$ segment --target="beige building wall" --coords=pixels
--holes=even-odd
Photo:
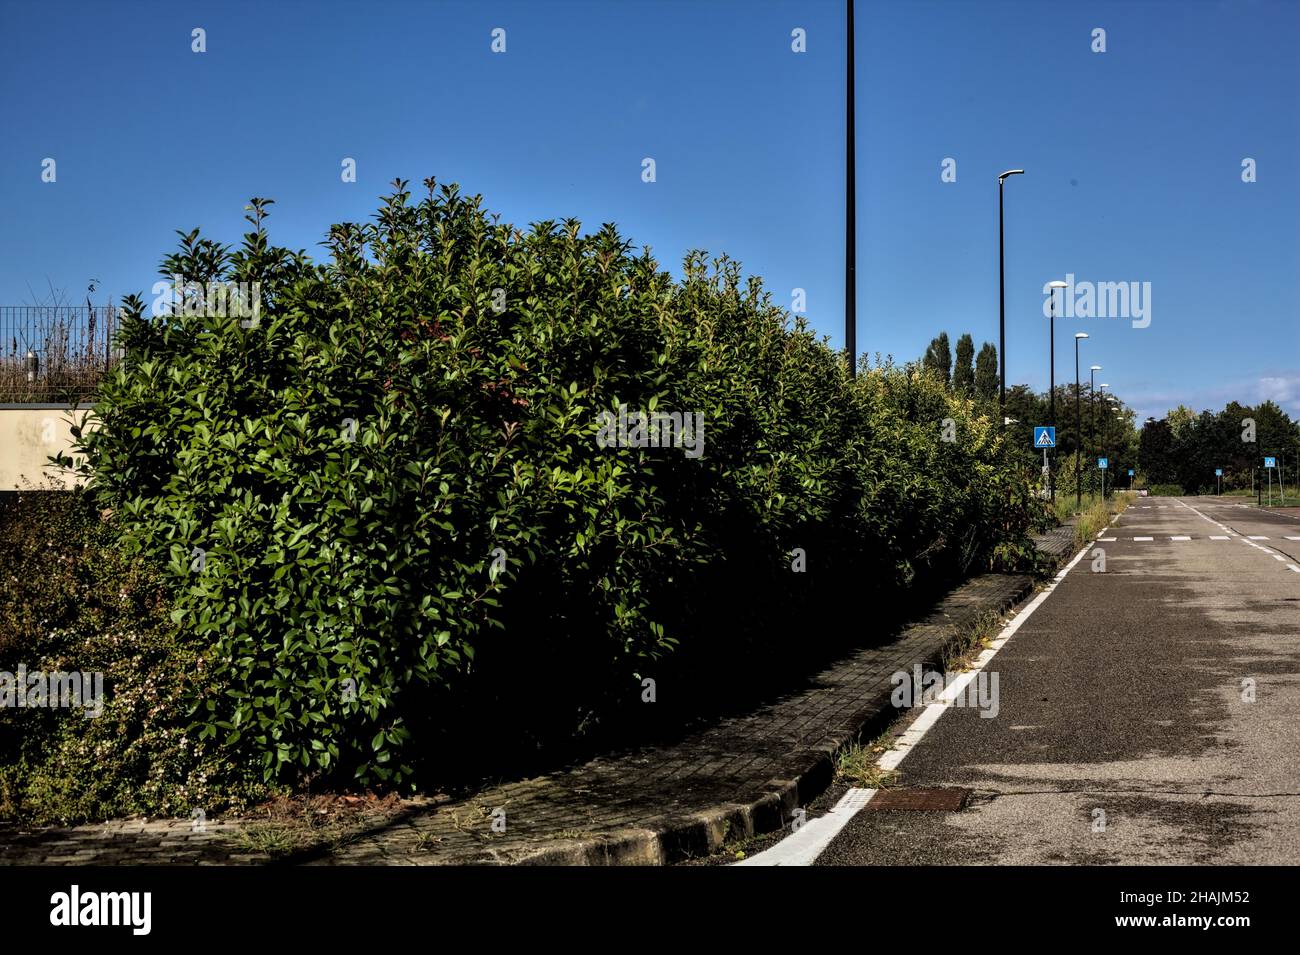
[[[79,482],[75,477],[49,465],[48,458],[61,452],[70,453],[73,442],[70,430],[74,423],[73,414],[79,422],[87,413],[86,409],[75,411],[68,405],[36,404],[0,405],[0,491],[20,490],[32,486],[48,486],[51,479],[57,486],[70,487]]]

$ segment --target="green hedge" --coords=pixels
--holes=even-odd
[[[798,625],[839,593],[865,632],[873,619],[872,603],[892,600],[918,577],[935,580],[1016,557],[1041,509],[988,416],[914,368],[876,367],[851,380],[841,358],[729,261],[689,254],[678,282],[608,225],[586,236],[572,220],[517,230],[485,214],[478,200],[426,179],[427,196],[415,203],[400,180],[371,224],[332,227],[327,265],[268,244],[264,200],[253,200],[252,230],[235,251],[189,232],[160,272],[192,280],[261,282],[257,323],[195,310],[152,316],[140,298],[128,298],[121,336],[128,358],[105,382],[95,410],[103,427],[80,436],[99,503],[114,510],[128,545],[163,566],[175,594],[174,620],[209,662],[209,679],[193,703],[202,738],[257,755],[267,780],[329,774],[369,781],[407,782],[497,715],[518,734],[570,733],[593,714],[634,701],[675,650],[721,658],[765,649],[791,655],[824,639]],[[599,447],[601,414],[620,409],[702,414],[704,449]],[[807,572],[791,570],[796,547],[806,554]]]

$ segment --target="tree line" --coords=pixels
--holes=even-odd
[[[1139,451],[1139,465],[1152,484],[1178,485],[1187,493],[1212,493],[1216,487],[1215,469],[1223,469],[1222,484],[1224,489],[1247,489],[1270,480],[1263,468],[1265,455],[1277,458],[1279,467],[1285,470],[1288,483],[1295,483],[1300,455],[1300,426],[1277,404],[1271,400],[1248,406],[1232,400],[1218,413],[1206,410],[1199,413],[1181,404],[1159,420],[1149,419],[1142,428]],[[1281,476],[1276,470],[1271,478],[1276,485]]]
[[[1050,395],[1020,383],[1007,388],[1003,412],[1008,420],[1006,427],[1026,455],[1041,456],[1032,446],[1034,426],[1055,425],[1057,446],[1049,453],[1061,478],[1074,470],[1074,455],[1081,455],[1086,487],[1099,486],[1098,458],[1106,457],[1111,480],[1127,486],[1129,468],[1135,470],[1134,487],[1161,487],[1184,494],[1211,493],[1216,489],[1216,469],[1222,469],[1222,489],[1248,489],[1268,479],[1263,468],[1264,456],[1275,456],[1289,484],[1300,478],[1300,425],[1272,400],[1252,405],[1231,401],[1220,411],[1196,411],[1181,404],[1159,419],[1149,418],[1139,426],[1135,412],[1114,392],[1094,391],[1090,382],[1069,382],[1056,387],[1054,416]],[[995,345],[985,342],[976,356],[972,335],[965,333],[958,338],[955,359],[945,330],[932,339],[919,364],[923,371],[940,379],[950,391],[985,405],[985,413],[997,416],[998,356]]]

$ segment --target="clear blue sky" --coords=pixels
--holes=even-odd
[[[367,218],[391,178],[457,180],[510,222],[577,216],[591,228],[610,220],[676,272],[689,247],[732,254],[789,305],[791,288],[805,288],[813,326],[843,344],[843,3],[704,0],[554,2],[83,2],[0,0],[0,170],[5,228],[0,229],[0,304],[39,302],[50,282],[80,302],[89,278],[103,282],[95,301],[149,288],[178,228],[237,242],[248,196],[273,197],[272,239],[314,252],[330,222]],[[1025,167],[1007,187],[1008,383],[1047,384],[1042,284],[1072,271],[1079,280],[1152,282],[1151,325],[1140,330],[1124,319],[1058,320],[1058,381],[1073,375],[1072,332],[1090,332],[1083,359],[1145,416],[1184,402],[1199,408],[1272,397],[1300,414],[1300,194],[1297,187],[1300,2],[1280,2],[862,2],[858,3],[859,348],[916,359],[939,328],[997,341],[996,173]],[[340,182],[342,158],[357,159],[358,183]],[[192,28],[206,28],[208,53],[191,53]],[[57,159],[58,183],[40,182],[43,158]],[[506,29],[506,54],[489,51],[493,27]],[[808,53],[790,52],[793,28],[806,29]],[[1241,182],[1242,158],[1258,161],[1258,182]],[[658,182],[641,182],[641,159],[656,159]],[[940,182],[943,159],[957,160],[957,182]],[[1091,52],[1093,27],[1106,29],[1106,53]]]

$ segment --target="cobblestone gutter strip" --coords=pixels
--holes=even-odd
[[[0,865],[95,865],[118,864],[148,865],[169,864],[257,864],[272,861],[269,855],[237,848],[231,843],[240,828],[236,820],[207,821],[200,829],[189,819],[146,820],[132,819],[74,826],[19,830],[6,826],[0,829]]]
[[[412,800],[387,823],[351,835],[340,844],[275,859],[246,847],[238,821],[211,821],[199,832],[186,820],[120,822],[24,832],[0,828],[0,864],[255,864],[259,863],[457,865],[475,864],[654,865],[710,854],[726,841],[777,830],[831,784],[837,752],[857,741],[873,737],[897,714],[890,701],[892,673],[941,665],[944,649],[994,612],[1006,612],[1031,592],[1035,581],[1029,576],[991,574],[972,579],[949,594],[929,615],[886,646],[855,651],[810,678],[797,691],[663,745],[599,758],[562,772],[498,786],[461,801]],[[1069,554],[1074,532],[1066,526],[1035,540],[1055,560]]]
[[[1031,539],[1038,550],[1059,564],[1075,552],[1075,526],[1071,523],[1062,525],[1042,534],[1032,535]]]

